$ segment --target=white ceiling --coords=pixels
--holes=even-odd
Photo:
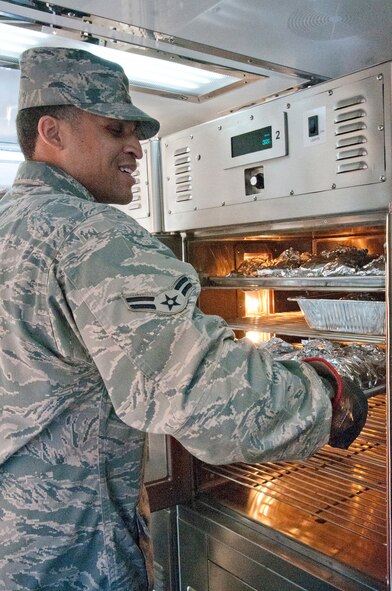
[[[117,0],[109,3],[105,0],[68,0],[54,2],[56,4],[93,14],[193,41],[210,45],[332,78],[384,61],[392,59],[392,0],[386,0],[161,0]]]
[[[201,103],[194,103],[133,91],[134,102],[160,120],[162,136],[217,117],[297,86],[314,75],[318,77],[335,78],[384,61],[392,60],[392,0],[155,0],[117,0],[113,3],[106,0],[55,0],[55,5],[101,18],[91,20],[101,25],[108,19],[140,28],[139,41],[151,49],[170,50],[185,56],[201,59],[208,57],[211,63],[221,52],[233,52],[244,57],[248,70],[253,71],[246,59],[262,60],[269,78],[251,84]],[[35,8],[40,5],[31,0],[23,0],[17,4]],[[158,33],[174,37],[173,42],[164,43]],[[208,46],[207,53],[200,52],[202,44]],[[2,6],[15,3],[0,1],[0,11]],[[225,58],[219,61],[224,65]]]

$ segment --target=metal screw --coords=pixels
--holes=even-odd
[[[196,155],[196,160],[200,161],[199,160],[201,159],[201,155],[199,154]]]
[[[379,74],[378,76],[377,74],[377,80],[383,80],[383,74]]]
[[[198,209],[196,205],[194,208],[194,212],[195,211]]]
[[[294,195],[294,190],[290,190],[290,194],[289,192],[290,196]]]
[[[226,201],[222,201],[221,204],[221,206],[225,206],[226,203],[224,202]]]
[[[385,182],[386,181],[386,177],[383,175],[382,174],[379,178],[381,182]]]
[[[378,129],[379,131],[383,131],[384,129],[384,125],[380,124],[382,125],[378,125]]]
[[[190,136],[191,141],[192,140],[194,136],[193,135],[192,133]]]
[[[219,125],[218,128],[219,131],[222,130],[222,125]]]
[[[256,195],[253,197],[253,201],[257,201],[257,196]]]
[[[172,214],[172,211],[170,210],[168,210],[168,214]]]
[[[254,115],[250,115],[250,120],[253,120],[254,119]]]
[[[331,189],[336,189],[336,185],[334,182],[331,186]]]
[[[286,108],[289,109],[291,108],[291,104],[289,103],[287,103]]]
[[[332,96],[333,94],[333,90],[329,90],[328,93],[329,96]]]

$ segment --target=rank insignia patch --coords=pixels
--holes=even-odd
[[[124,296],[128,307],[133,311],[153,311],[165,314],[175,314],[180,312],[186,308],[190,295],[193,291],[194,287],[188,277],[182,276],[175,282],[173,286],[166,290],[155,296],[144,295],[136,296]]]

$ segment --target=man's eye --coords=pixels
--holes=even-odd
[[[118,136],[122,134],[122,128],[118,127],[111,127],[110,129],[109,127],[109,132],[113,135]]]

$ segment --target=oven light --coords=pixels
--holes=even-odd
[[[245,315],[248,317],[261,317],[269,313],[270,307],[270,290],[256,290],[258,291],[245,292]],[[246,337],[254,343],[256,344],[268,341],[271,337],[270,333],[252,330],[246,332]]]
[[[268,341],[271,337],[270,333],[261,332],[257,331],[247,331],[245,334],[246,338],[247,338],[256,344]]]

